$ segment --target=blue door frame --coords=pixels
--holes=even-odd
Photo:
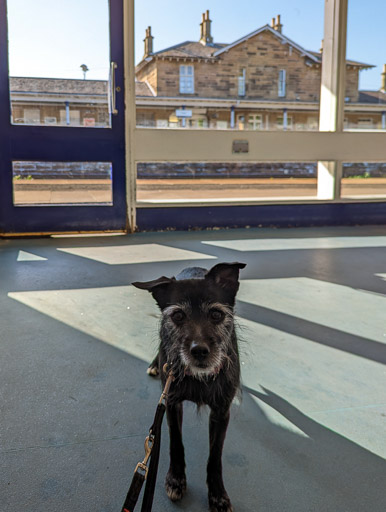
[[[11,113],[8,68],[8,50],[6,0],[0,0],[0,234],[67,232],[90,231],[127,230],[127,220],[125,166],[124,79],[123,58],[123,0],[109,0],[110,18],[110,60],[117,63],[116,76],[116,86],[118,91],[116,98],[117,115],[112,116],[112,128],[88,128],[12,125],[10,121]],[[113,172],[113,205],[51,206],[14,206],[13,201],[12,176],[12,162],[18,160],[65,162],[112,162]]]

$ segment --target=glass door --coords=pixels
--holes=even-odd
[[[126,213],[123,46],[123,0],[0,0],[0,233],[36,233],[126,230]]]

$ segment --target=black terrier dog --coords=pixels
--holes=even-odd
[[[240,377],[240,367],[233,313],[235,297],[239,287],[239,270],[247,266],[242,263],[219,263],[209,270],[197,267],[185,269],[176,278],[161,277],[153,281],[132,283],[136,287],[150,291],[162,312],[159,353],[148,369],[149,374],[156,375],[166,362],[176,378],[171,386],[167,402],[167,415],[170,437],[170,465],[165,484],[168,496],[173,501],[181,499],[186,488],[184,449],[182,439],[182,401],[189,400],[200,406],[205,404],[210,407],[210,451],[207,467],[207,479],[209,503],[211,512],[232,512],[232,506],[224,486],[222,476],[222,451],[230,415],[229,411],[233,399],[239,387]],[[164,385],[167,377],[160,371]]]

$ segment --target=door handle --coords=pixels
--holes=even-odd
[[[111,62],[110,64],[109,81],[109,88],[108,92],[109,96],[109,114],[117,115],[118,114],[118,110],[116,108],[116,88],[115,71],[118,66],[116,62]]]

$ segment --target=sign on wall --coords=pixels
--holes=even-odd
[[[176,109],[175,114],[177,117],[182,118],[191,118],[192,116],[192,110],[178,109]]]

